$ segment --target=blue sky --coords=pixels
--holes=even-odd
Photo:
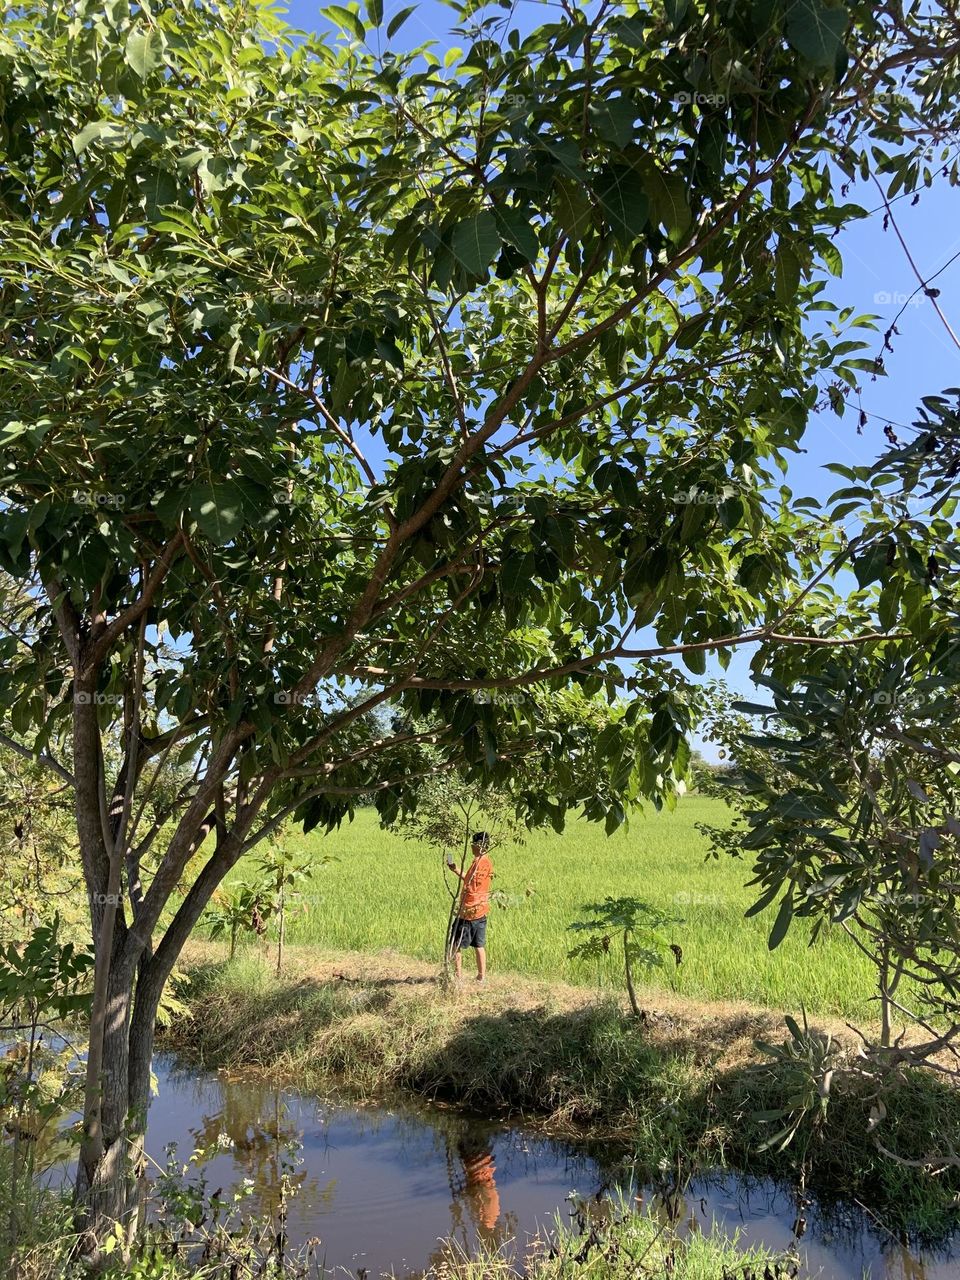
[[[960,384],[960,352],[928,299],[920,295],[903,311],[892,351],[885,354],[887,376],[873,381],[865,374],[861,406],[871,415],[861,435],[857,434],[858,414],[850,408],[841,421],[830,410],[814,418],[804,442],[805,453],[791,458],[786,482],[796,495],[825,496],[844,483],[823,469],[828,462],[868,465],[885,446],[883,423],[912,424],[920,398]],[[879,193],[871,183],[851,190],[848,198],[874,213],[837,236],[836,242],[844,261],[843,277],[831,281],[828,294],[837,304],[880,316],[875,342],[863,356],[880,354],[883,332],[919,284],[892,226],[884,232]],[[928,280],[938,272],[935,287],[941,291],[937,302],[956,334],[960,334],[960,259],[947,265],[960,250],[960,193],[941,182],[922,192],[916,206],[910,197],[897,200],[893,206],[896,221],[922,276]],[[395,38],[396,44],[410,48],[428,39],[436,40],[438,57],[447,48],[464,42],[450,35],[456,14],[439,0],[423,0]],[[293,0],[286,9],[289,23],[304,30],[330,30],[319,5]],[[519,0],[517,24],[523,29],[555,17],[560,7],[545,0]],[[740,693],[749,691],[748,653],[737,653],[723,678]],[[407,6],[410,0],[386,0],[385,21]],[[707,675],[722,675],[717,663],[710,662]]]

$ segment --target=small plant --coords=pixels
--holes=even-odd
[[[258,867],[268,891],[266,916],[277,918],[277,938],[276,975],[281,975],[287,913],[292,903],[296,902],[302,909],[306,909],[297,887],[309,879],[319,867],[331,862],[331,857],[297,858],[290,850],[281,845],[271,843],[271,847],[260,859]]]
[[[257,886],[241,882],[229,890],[221,890],[216,893],[213,904],[208,910],[205,918],[210,930],[210,937],[214,940],[226,934],[230,938],[230,959],[234,959],[238,937],[243,933],[250,932],[261,938],[266,929],[266,917],[269,913],[269,890],[264,886]]]
[[[29,1189],[42,1156],[51,1162],[59,1153],[55,1139],[57,1123],[76,1102],[74,1095],[76,1050],[58,1032],[71,1020],[90,1010],[89,981],[94,960],[92,954],[62,940],[59,914],[51,922],[36,926],[25,943],[0,945],[0,1029],[5,1051],[0,1060],[0,1125],[11,1138],[8,1160],[3,1161],[0,1201],[10,1208],[5,1222],[0,1225],[0,1248],[14,1253],[22,1230],[27,1224],[26,1210],[30,1200]]]
[[[592,919],[574,922],[569,927],[569,931],[586,932],[591,935],[568,952],[568,959],[599,959],[608,954],[615,938],[620,934],[622,941],[627,991],[633,1013],[639,1017],[642,1013],[636,995],[634,983],[634,968],[639,966],[649,971],[664,964],[667,953],[672,953],[677,968],[682,960],[682,949],[665,935],[664,930],[669,926],[683,924],[680,918],[662,911],[641,900],[632,897],[616,898],[606,897],[602,903],[584,905],[583,910],[591,915]]]
[[[825,1121],[831,1094],[831,1086],[838,1063],[839,1049],[830,1034],[811,1030],[803,1009],[803,1027],[790,1014],[783,1018],[791,1037],[776,1045],[757,1038],[756,1046],[770,1061],[757,1069],[775,1075],[777,1083],[786,1098],[783,1106],[753,1113],[753,1119],[764,1122],[786,1122],[759,1146],[758,1151],[783,1150],[793,1141],[805,1119],[809,1119],[812,1131],[819,1129]]]
[[[230,941],[230,959],[234,959],[238,937],[245,932],[254,933],[258,939],[265,937],[270,920],[276,919],[278,925],[276,963],[277,976],[281,974],[286,925],[291,905],[296,904],[306,910],[298,887],[311,877],[317,869],[335,860],[328,856],[298,857],[276,839],[269,839],[266,850],[254,866],[259,878],[252,883],[244,882],[236,885],[232,890],[218,890],[205,916],[212,940],[228,934]]]

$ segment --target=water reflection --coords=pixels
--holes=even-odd
[[[463,1137],[457,1141],[457,1152],[462,1164],[464,1176],[461,1195],[454,1195],[455,1205],[459,1199],[466,1205],[481,1238],[493,1237],[499,1221],[501,1211],[495,1178],[496,1168],[491,1147],[481,1136],[475,1134]]]
[[[149,1115],[148,1150],[162,1164],[165,1145],[176,1142],[181,1162],[197,1147],[204,1152],[198,1168],[209,1187],[229,1192],[247,1183],[251,1211],[282,1216],[291,1248],[319,1238],[318,1257],[329,1270],[376,1277],[385,1272],[411,1276],[442,1263],[451,1251],[472,1254],[479,1245],[522,1259],[534,1240],[552,1232],[557,1215],[570,1212],[572,1191],[582,1212],[609,1214],[608,1191],[681,1223],[686,1231],[708,1231],[715,1220],[729,1233],[739,1230],[742,1244],[797,1250],[805,1275],[839,1280],[958,1280],[960,1265],[948,1259],[911,1250],[877,1232],[865,1215],[850,1210],[829,1212],[763,1181],[727,1175],[702,1179],[689,1186],[661,1187],[654,1196],[615,1153],[554,1141],[517,1127],[466,1118],[458,1112],[408,1103],[368,1107],[324,1101],[249,1079],[234,1080],[177,1069],[163,1058],[156,1066],[160,1089]]]

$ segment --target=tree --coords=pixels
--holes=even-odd
[[[631,1008],[636,1017],[644,1016],[637,999],[634,980],[634,966],[639,965],[648,970],[662,966],[667,951],[671,951],[677,968],[682,963],[682,949],[663,932],[666,926],[683,923],[678,917],[665,913],[641,900],[630,897],[615,899],[608,897],[601,903],[584,905],[583,910],[592,918],[569,925],[572,931],[585,932],[590,935],[567,953],[569,959],[599,959],[608,954],[614,936],[619,934],[622,942],[626,985]]]
[[[835,635],[856,633],[870,618],[882,633],[867,646],[826,648],[798,667],[793,654],[772,646],[758,655],[755,678],[770,701],[734,703],[734,715],[720,725],[736,756],[740,834],[733,837],[754,859],[754,881],[761,895],[752,911],[778,904],[769,944],[776,947],[796,917],[813,921],[813,935],[828,924],[843,929],[876,967],[880,1036],[864,1035],[864,1056],[858,1068],[873,1074],[879,1096],[873,1126],[883,1118],[882,1095],[892,1072],[917,1064],[955,1075],[960,1071],[960,933],[955,906],[960,877],[960,738],[956,714],[960,685],[957,637],[960,550],[953,521],[960,495],[960,400],[956,391],[926,401],[909,443],[896,442],[873,468],[841,469],[848,485],[827,502],[830,519],[855,517],[872,544],[853,564],[856,583],[824,584],[806,608],[805,626],[822,631],[827,618]],[[957,1162],[953,1149],[930,1155],[931,1169]]]
[[[5,639],[0,701],[11,729],[70,783],[97,958],[76,1206],[90,1257],[115,1221],[136,1226],[130,1177],[143,1135],[156,1004],[185,940],[228,870],[288,818],[330,830],[370,794],[387,820],[411,808],[423,778],[448,773],[509,787],[524,820],[561,822],[572,806],[613,829],[638,797],[668,798],[686,768],[690,691],[671,654],[699,673],[709,652],[789,634],[795,576],[815,572],[819,547],[796,539],[799,515],[762,491],[801,436],[821,377],[841,402],[865,368],[840,331],[870,322],[828,312],[822,274],[841,270],[833,234],[863,212],[834,191],[834,174],[882,173],[888,190],[916,191],[950,139],[959,39],[951,6],[901,14],[899,5],[620,6],[566,2],[559,19],[521,37],[497,5],[459,4],[465,51],[442,70],[428,49],[401,54],[380,36],[381,9],[339,10],[344,39],[298,38],[263,6],[170,0],[155,11],[76,0],[54,9],[30,0],[9,10],[0,45],[0,97],[6,158],[0,190],[0,380],[4,458],[0,563],[32,608]],[[602,733],[511,695],[567,689],[611,703]],[[159,822],[144,815],[168,761],[187,772]],[[583,791],[568,761],[588,754],[603,785]],[[427,727],[396,733],[376,714],[386,708]],[[531,761],[551,786],[528,786]]]
[[[461,877],[468,864],[472,834],[481,827],[487,832],[490,850],[505,842],[523,843],[525,827],[516,819],[515,808],[509,795],[502,791],[462,782],[455,777],[448,776],[432,780],[418,799],[416,809],[401,821],[401,830],[406,838],[431,845],[440,853],[442,881],[449,897],[443,949],[443,982],[449,982],[453,957],[454,928],[463,887],[460,878],[452,881],[446,866],[452,851],[459,850]]]
[[[326,865],[332,859],[298,857],[293,851],[279,842],[275,838],[268,841],[268,846],[259,859],[258,869],[269,894],[267,918],[275,917],[277,924],[276,974],[278,978],[282,972],[283,952],[287,914],[291,903],[301,896],[297,887],[310,878],[320,866]]]
[[[267,886],[240,883],[228,890],[218,890],[213,894],[211,905],[205,914],[204,919],[209,927],[211,939],[216,939],[225,934],[229,937],[229,959],[234,960],[238,936],[247,931],[254,932],[259,938],[265,930],[265,919],[269,909],[268,904],[269,892]]]

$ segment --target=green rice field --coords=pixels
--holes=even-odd
[[[708,844],[696,823],[724,824],[728,811],[720,801],[694,795],[683,798],[675,811],[632,818],[628,829],[607,837],[601,827],[573,819],[562,835],[543,831],[528,834],[525,844],[494,848],[495,888],[508,895],[508,906],[491,910],[487,952],[491,968],[585,985],[622,984],[622,957],[613,953],[601,962],[571,962],[566,955],[575,940],[567,926],[582,915],[582,905],[609,897],[634,896],[674,912],[684,920],[670,929],[671,939],[682,947],[684,961],[678,970],[672,959],[648,981],[651,987],[663,986],[693,999],[740,999],[781,1010],[836,1014],[873,1022],[876,1016],[870,966],[839,928],[824,934],[810,947],[806,924],[795,921],[785,941],[772,953],[766,944],[774,912],[743,918],[755,892],[743,886],[751,876],[749,859],[706,860]],[[287,835],[292,846],[337,858],[317,871],[288,920],[287,941],[332,950],[389,950],[427,960],[441,957],[449,898],[444,890],[440,852],[381,828],[371,808],[333,834]]]

